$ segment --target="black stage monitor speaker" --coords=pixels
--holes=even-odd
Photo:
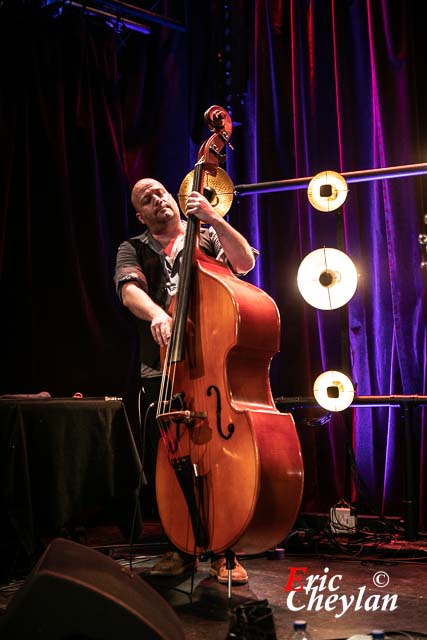
[[[122,638],[129,640],[180,640],[185,638],[180,620],[168,603],[139,576],[120,566],[117,562],[95,550],[58,537],[48,547],[19,591],[10,602],[4,615],[0,620],[0,640],[115,640]]]

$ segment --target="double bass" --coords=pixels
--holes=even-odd
[[[187,224],[177,295],[173,310],[173,328],[168,348],[162,349],[163,379],[156,417],[163,437],[158,449],[156,472],[156,491],[159,514],[165,533],[177,548],[190,554],[230,552],[240,554],[252,554],[264,552],[283,540],[292,527],[299,510],[303,486],[303,467],[300,444],[292,416],[278,411],[273,401],[269,379],[270,364],[279,347],[280,319],[276,304],[265,292],[236,276],[226,264],[205,255],[199,247],[200,220],[190,214]],[[206,175],[215,175],[224,156],[221,151],[229,143],[232,126],[230,115],[219,106],[213,106],[205,112],[205,122],[212,133],[200,148],[193,176],[193,190],[203,193]]]

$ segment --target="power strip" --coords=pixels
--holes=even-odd
[[[330,528],[333,533],[351,535],[356,533],[357,517],[353,509],[342,507],[331,507],[329,515],[329,522]]]

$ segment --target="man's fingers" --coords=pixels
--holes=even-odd
[[[161,346],[166,346],[169,342],[171,334],[170,322],[163,322],[158,324],[152,324],[151,328],[153,337],[157,343]]]

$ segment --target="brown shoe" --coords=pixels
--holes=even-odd
[[[178,576],[197,570],[198,566],[198,562],[196,558],[181,553],[177,551],[169,551],[163,555],[157,563],[148,571],[149,575],[156,576]]]
[[[228,570],[226,566],[226,561],[225,557],[211,563],[210,572],[209,570],[210,575],[215,577],[222,584],[228,584]],[[246,571],[242,565],[234,558],[235,565],[231,572],[232,583],[237,584],[246,584],[248,581],[248,575]]]

